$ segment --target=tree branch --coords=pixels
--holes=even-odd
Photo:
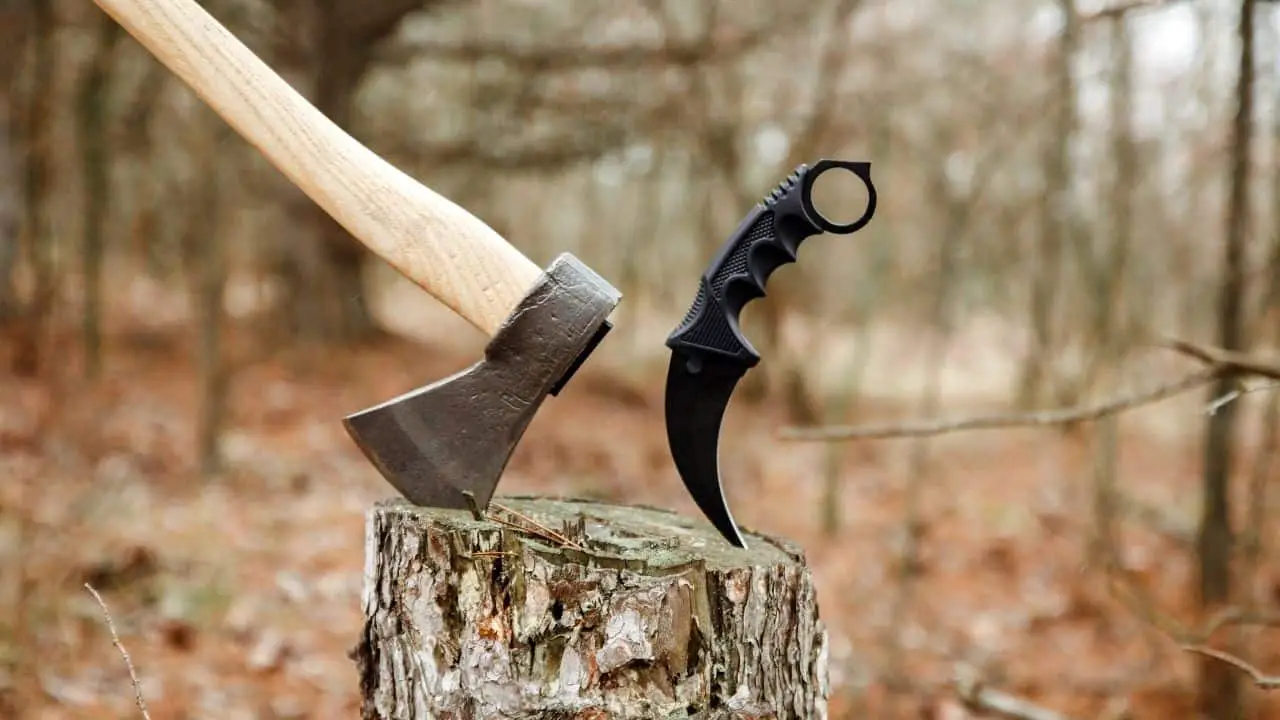
[[[1148,390],[1124,396],[1093,405],[1038,412],[992,415],[950,420],[938,420],[892,425],[850,426],[834,426],[822,428],[785,427],[779,434],[779,439],[795,441],[837,441],[855,439],[877,439],[933,436],[961,431],[1053,426],[1095,420],[1169,398],[1199,387],[1213,380],[1222,370],[1215,366]]]
[[[767,23],[718,42],[707,42],[705,38],[683,43],[668,42],[624,44],[605,46],[522,44],[489,39],[464,42],[430,39],[421,39],[389,45],[376,51],[375,60],[387,63],[405,63],[422,57],[459,62],[476,62],[482,60],[497,60],[507,64],[547,71],[561,71],[583,69],[633,68],[639,65],[657,65],[686,68],[709,62],[733,60],[793,29],[807,16],[797,13],[785,23]]]
[[[120,640],[109,610],[99,593],[88,582],[83,585],[91,593],[101,609],[114,644],[123,659],[129,674],[135,694],[135,702],[145,720],[150,720],[149,713],[142,693],[141,686],[134,667],[127,651]]]
[[[1159,9],[1173,5],[1180,0],[1127,0],[1093,12],[1081,14],[1080,18],[1081,22],[1094,22],[1123,16],[1133,11]]]
[[[989,687],[971,671],[959,672],[953,683],[953,687],[959,700],[970,710],[986,715],[992,714],[1010,720],[1069,720],[1067,716],[1034,704],[1027,700]]]
[[[1183,645],[1184,650],[1218,660],[1234,667],[1249,676],[1256,687],[1263,690],[1271,690],[1280,689],[1280,676],[1265,674],[1248,662],[1232,654],[1202,645]]]
[[[945,419],[893,425],[802,427],[784,427],[778,434],[779,439],[802,442],[897,438],[934,436],[959,431],[1002,429],[1021,427],[1041,427],[1091,421],[1163,400],[1199,387],[1213,380],[1224,371],[1260,376],[1280,382],[1280,360],[1171,338],[1154,341],[1154,346],[1170,349],[1203,363],[1208,367],[1177,380],[1154,388],[1093,405],[1048,411],[984,416],[949,420]]]
[[[1223,349],[1215,346],[1204,345],[1183,340],[1168,338],[1155,342],[1157,346],[1168,348],[1209,365],[1217,365],[1240,373],[1256,375],[1270,379],[1280,381],[1280,360],[1261,357],[1253,354]]]

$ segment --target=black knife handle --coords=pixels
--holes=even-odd
[[[759,355],[740,331],[738,318],[742,308],[752,300],[764,296],[767,279],[781,265],[796,262],[798,249],[803,240],[820,232],[851,234],[870,222],[876,206],[876,191],[870,175],[870,162],[851,162],[823,159],[811,167],[802,164],[750,212],[719,251],[701,278],[697,294],[685,317],[667,339],[666,344],[670,349],[691,351],[693,357],[709,353],[735,360],[749,369],[760,361]],[[834,168],[843,168],[857,175],[867,187],[869,197],[866,209],[860,218],[846,225],[833,224],[813,207],[811,195],[814,181],[824,172]]]

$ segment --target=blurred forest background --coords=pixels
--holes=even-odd
[[[810,556],[830,633],[831,717],[1193,718],[1280,717],[1276,693],[1246,671],[1280,672],[1280,536],[1276,531],[1280,363],[1266,359],[1280,337],[1280,4],[1253,0],[810,0],[280,0],[204,0],[203,5],[341,126],[409,173],[484,219],[540,265],[570,250],[623,289],[614,333],[561,396],[548,401],[517,452],[500,492],[584,494],[695,511],[669,462],[660,411],[667,336],[693,298],[698,274],[744,213],[799,163],[830,157],[871,161],[880,204],[873,222],[856,236],[812,238],[743,315],[747,333],[765,358],[730,405],[722,446],[726,491],[740,523],[800,541]],[[364,510],[391,492],[341,431],[340,417],[473,363],[485,338],[365,252],[89,0],[0,0],[0,717],[134,717],[134,692],[87,582],[107,601],[155,718],[341,718],[357,712],[359,689],[347,652],[359,633]]]

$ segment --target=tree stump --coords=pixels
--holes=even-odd
[[[352,653],[359,669],[364,718],[395,720],[521,718],[601,720],[608,718],[826,718],[827,634],[819,616],[814,586],[801,549],[784,540],[746,533],[748,549],[732,548],[707,523],[659,509],[550,498],[506,497],[495,500],[482,520],[469,512],[416,507],[400,499],[379,503],[367,516],[362,636]]]

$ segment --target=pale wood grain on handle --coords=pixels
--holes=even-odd
[[[94,0],[101,7],[306,194],[368,248],[487,335],[492,336],[543,271],[481,220],[385,161],[333,123],[193,0]]]

